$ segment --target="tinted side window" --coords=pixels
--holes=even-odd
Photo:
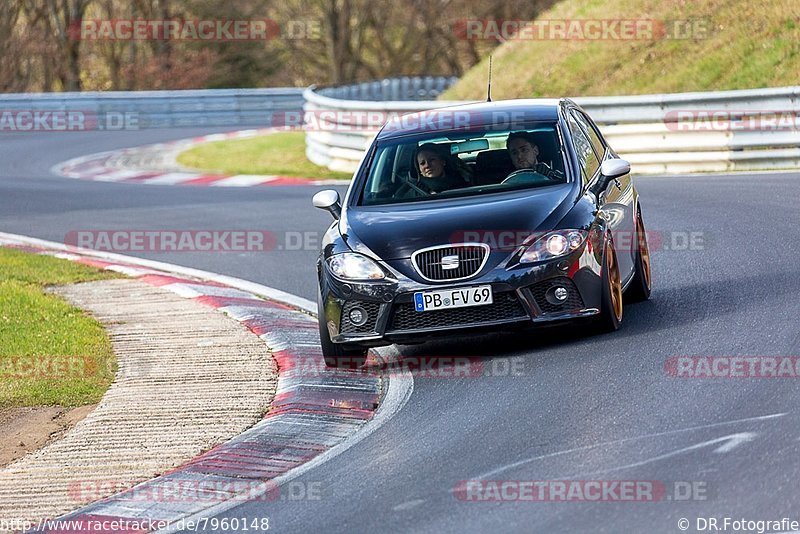
[[[575,111],[573,113],[575,118],[581,125],[588,134],[590,141],[598,157],[602,160],[605,152],[605,147],[592,122],[582,113]]]
[[[579,162],[585,173],[584,179],[587,180],[592,177],[600,166],[600,161],[598,157],[595,153],[590,141],[587,135],[578,124],[574,117],[570,113],[569,120],[569,125],[574,145],[578,156]]]

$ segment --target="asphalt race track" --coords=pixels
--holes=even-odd
[[[611,335],[587,336],[575,327],[518,334],[496,334],[462,341],[400,348],[405,356],[479,356],[489,377],[416,377],[411,400],[391,421],[351,449],[293,480],[295,492],[272,502],[244,502],[220,517],[255,519],[268,516],[272,532],[304,532],[680,532],[679,519],[689,519],[689,532],[697,532],[698,518],[762,520],[800,519],[797,481],[800,475],[800,378],[675,378],[664,371],[668,358],[678,356],[800,356],[800,267],[796,266],[800,243],[796,236],[800,181],[798,173],[637,178],[647,228],[661,237],[661,246],[653,249],[654,289],[650,302],[626,306],[623,330]],[[316,244],[331,217],[311,207],[310,198],[319,187],[230,188],[146,186],[73,180],[52,176],[50,167],[73,156],[204,134],[212,131],[183,129],[114,133],[29,133],[0,136],[0,230],[62,242],[69,230],[160,229],[175,230],[240,229],[273,231],[279,245],[270,252],[224,253],[138,253],[134,255],[232,275],[314,299]],[[458,499],[453,490],[464,480],[505,481],[649,481],[665,491],[655,503],[610,498],[596,502],[482,502]],[[298,246],[298,236],[306,236],[307,247]]]

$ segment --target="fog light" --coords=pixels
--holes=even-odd
[[[368,318],[367,312],[363,308],[355,307],[349,311],[349,319],[352,324],[356,326],[362,326],[367,322]]]
[[[549,288],[545,294],[545,298],[550,305],[558,306],[564,304],[567,300],[569,293],[568,289],[563,286],[557,285]]]

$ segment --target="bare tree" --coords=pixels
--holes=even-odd
[[[18,79],[22,73],[21,56],[22,50],[22,40],[17,31],[18,25],[22,11],[21,6],[16,2],[0,3],[0,91],[5,92],[21,90],[27,85],[25,80]]]
[[[316,18],[323,28],[322,39],[316,41],[284,39],[280,43],[287,58],[285,69],[290,73],[286,77],[299,84],[316,83],[338,84],[401,74],[433,74],[460,75],[479,61],[483,55],[500,43],[496,41],[466,40],[455,28],[459,21],[470,19],[533,18],[544,9],[553,4],[554,0],[423,0],[376,1],[352,0],[287,0],[271,11],[279,21]]]
[[[81,40],[74,35],[70,30],[74,28],[76,24],[80,24],[90,0],[46,0],[42,6],[47,24],[47,28],[56,41],[60,50],[62,62],[58,74],[64,90],[69,91],[81,91],[80,52]]]
[[[342,84],[389,76],[423,74],[461,75],[500,42],[496,41],[467,40],[455,28],[466,19],[533,18],[556,0],[280,0],[181,0],[4,0],[0,5],[0,91],[20,90],[143,89],[205,87],[243,87],[277,85]],[[265,42],[202,42],[150,39],[145,41],[81,40],[72,32],[85,16],[107,20],[122,19],[213,19],[240,20],[272,18],[281,28],[281,35]],[[297,35],[285,31],[293,25],[320,31]]]

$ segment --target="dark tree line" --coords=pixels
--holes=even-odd
[[[454,28],[467,19],[531,19],[556,0],[224,0],[5,0],[0,3],[0,92],[103,90],[129,90],[246,87],[346,83],[397,75],[430,74],[461,75],[496,45],[498,41],[465,39]],[[84,20],[250,20],[269,19],[277,29],[268,40],[240,41],[78,39],[76,30]]]

